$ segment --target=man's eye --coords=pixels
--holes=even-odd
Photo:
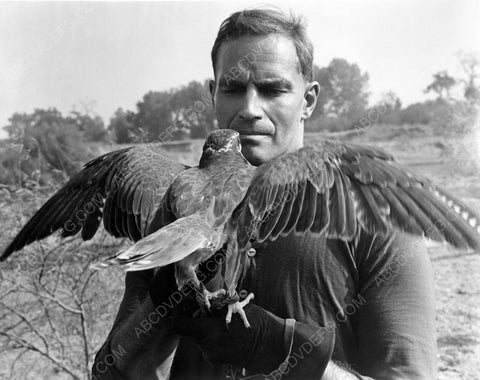
[[[266,94],[273,95],[280,95],[287,92],[285,89],[279,88],[272,88],[268,87],[261,90]]]
[[[242,90],[239,88],[225,88],[221,90],[223,92],[221,93],[230,94],[238,93]]]

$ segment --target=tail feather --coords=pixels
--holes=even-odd
[[[103,261],[93,265],[93,269],[100,269],[108,267],[112,265],[120,265],[125,267],[126,271],[136,271],[160,267],[179,261],[198,249],[207,248],[216,248],[219,244],[221,235],[216,229],[212,229],[197,213],[189,216],[178,219],[157,231],[140,240],[130,247]]]

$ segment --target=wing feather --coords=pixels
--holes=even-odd
[[[402,202],[406,207],[410,214],[420,226],[423,233],[429,230],[429,235],[431,239],[436,240],[442,240],[443,237],[441,231],[433,224],[432,224],[430,219],[425,213],[416,201],[416,200],[411,197],[407,189],[399,188],[401,189],[397,189],[396,194]]]
[[[324,193],[317,193],[317,197],[316,204],[317,208],[316,212],[316,216],[311,228],[311,232],[320,234],[324,232],[328,228],[330,221],[329,193],[328,191]]]
[[[297,151],[283,155],[278,158],[259,167],[245,197],[233,216],[234,222],[241,226],[255,226],[247,238],[240,228],[238,235],[239,248],[244,246],[252,237],[260,242],[287,235],[293,231],[297,233],[322,233],[326,231],[327,237],[351,240],[361,228],[373,233],[386,233],[395,228],[418,235],[427,235],[436,240],[445,240],[458,247],[480,248],[480,218],[476,212],[444,191],[431,185],[429,181],[414,175],[393,161],[392,156],[376,148],[327,141],[322,143],[305,147]],[[288,202],[278,202],[293,188],[295,193]],[[457,218],[449,218],[448,213],[456,212]],[[440,222],[443,228],[437,227]]]
[[[280,234],[286,227],[291,217],[292,210],[293,204],[293,200],[298,190],[296,185],[292,185],[294,186],[289,186],[286,190],[286,194],[284,198],[284,203],[272,231],[271,236],[272,240],[277,239]],[[272,222],[274,219],[272,216]]]
[[[412,233],[418,235],[422,235],[423,231],[421,227],[417,222],[415,218],[413,218],[408,210],[408,206],[403,203],[398,195],[398,189],[396,192],[391,190],[390,188],[383,189],[383,194],[387,201],[390,205],[391,214],[390,219],[395,226],[399,228],[405,228]]]
[[[376,189],[375,186],[369,186],[361,184],[359,187],[368,206],[368,211],[366,214],[372,219],[372,223],[375,231],[386,232],[387,223],[388,217],[390,213],[390,208],[388,203],[382,202],[384,199],[379,192],[375,192]],[[376,197],[377,194],[380,197]]]
[[[91,239],[95,234],[100,225],[100,224],[102,220],[102,213],[100,209],[98,208],[94,208],[96,209],[89,214],[88,215],[85,224],[82,230],[81,235],[82,239],[86,241]]]
[[[304,195],[305,197],[306,184],[301,182],[297,188],[298,190],[295,197],[291,202],[293,202],[291,214],[291,218],[286,225],[283,231],[283,235],[288,235],[295,227],[298,221],[303,205]]]
[[[105,229],[116,237],[127,237],[135,241],[144,236],[156,210],[160,204],[164,193],[176,176],[189,167],[173,161],[161,155],[161,144],[146,144],[115,151],[105,154],[90,161],[41,207],[26,224],[3,253],[0,260],[4,260],[14,252],[35,241],[42,239],[60,229],[62,236],[72,236],[81,231],[84,239],[92,238],[99,226],[99,217],[103,218]]]
[[[351,183],[348,177],[344,176],[341,172],[340,178],[342,181],[342,186],[343,196],[345,211],[345,221],[344,219],[345,226],[343,230],[343,235],[345,239],[350,240],[354,238],[357,231],[356,202],[357,204],[353,191],[351,191]]]
[[[305,187],[305,192],[302,205],[302,208],[300,212],[299,217],[295,226],[295,232],[302,233],[308,231],[313,224],[316,213],[316,203],[317,193],[315,187],[308,180]]]
[[[423,189],[417,189],[411,188],[406,191],[416,202],[423,211],[429,214],[430,218],[430,227],[426,231],[426,235],[432,239],[441,241],[444,239],[450,243],[458,247],[467,248],[470,246],[474,246],[475,242],[476,234],[466,220],[443,204],[437,199],[432,197]],[[433,227],[441,233],[441,237],[435,234],[430,234],[430,231]]]
[[[328,236],[331,237],[344,236],[346,231],[347,223],[347,206],[346,202],[349,195],[346,190],[343,184],[343,180],[340,171],[335,171],[335,179],[334,185],[331,190],[330,203],[331,212],[329,213],[331,216],[329,227]]]
[[[259,233],[260,239],[270,235],[277,224],[279,219],[281,216],[285,201],[282,197],[283,191],[285,189],[279,189],[280,185],[275,185],[272,193],[275,193],[275,197],[268,207],[262,211],[263,215],[261,214],[255,219],[255,223],[262,223],[262,225]]]

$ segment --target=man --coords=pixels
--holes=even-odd
[[[424,244],[405,235],[373,236],[364,233],[347,243],[322,237],[292,235],[257,247],[252,252],[245,275],[238,289],[255,294],[254,304],[245,308],[252,327],[247,330],[235,315],[227,331],[224,325],[224,315],[192,318],[187,305],[171,295],[176,289],[170,269],[127,274],[125,295],[110,335],[97,355],[93,370],[96,379],[214,379],[226,379],[226,368],[236,368],[238,377],[282,379],[434,379],[436,367],[433,285],[430,264]],[[210,86],[215,111],[220,128],[231,128],[240,132],[244,156],[255,166],[303,146],[304,122],[313,112],[320,89],[312,74],[313,49],[301,20],[274,10],[257,9],[234,13],[222,24],[212,50],[212,61],[215,79]],[[173,316],[163,312],[169,304],[176,307]]]

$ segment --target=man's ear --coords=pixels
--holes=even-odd
[[[212,102],[212,106],[215,107],[214,99],[215,97],[215,82],[214,80],[210,80],[209,83],[209,90],[211,97]]]
[[[309,118],[313,112],[316,106],[318,97],[320,92],[320,85],[316,80],[311,82],[307,83],[304,98],[304,104],[302,114],[302,119],[304,120]]]

